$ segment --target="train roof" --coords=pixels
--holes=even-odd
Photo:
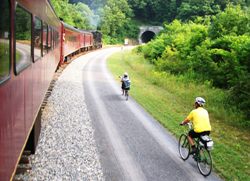
[[[92,33],[87,31],[88,30],[82,30],[72,26],[62,21],[61,21],[64,27],[73,31],[81,33],[86,33],[84,34],[88,33]]]

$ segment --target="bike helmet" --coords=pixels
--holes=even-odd
[[[205,100],[204,98],[200,97],[196,97],[195,102],[196,103],[200,106],[204,106],[206,101]]]

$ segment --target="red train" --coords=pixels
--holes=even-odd
[[[72,27],[60,21],[56,15],[49,1],[45,0],[1,0],[0,7],[0,101],[0,180],[5,181],[10,180],[14,177],[15,171],[23,151],[27,148],[34,151],[40,131],[40,107],[54,73],[59,65],[61,64],[74,54],[79,52],[101,47],[101,34],[98,32],[92,32],[82,31]]]

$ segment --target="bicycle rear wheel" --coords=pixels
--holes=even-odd
[[[179,139],[178,147],[179,153],[181,157],[183,160],[187,160],[189,156],[190,151],[190,147],[187,136],[188,135],[182,134]]]
[[[203,147],[199,151],[199,157],[197,161],[197,165],[200,172],[203,176],[207,176],[210,175],[210,174],[212,170],[212,158],[210,152],[211,151],[209,151]]]
[[[128,99],[129,94],[128,96],[128,90],[125,90],[125,95],[127,101]]]

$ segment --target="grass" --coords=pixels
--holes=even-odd
[[[10,60],[8,59],[10,59],[9,54],[9,46],[8,44],[0,43],[0,78],[9,75]]]
[[[185,128],[179,126],[179,124],[188,114],[193,108],[192,107],[195,97],[200,96],[204,97],[207,101],[206,108],[210,114],[210,119],[212,127],[212,137],[215,143],[215,147],[212,153],[215,169],[220,176],[226,180],[238,181],[245,180],[250,180],[250,153],[249,155],[250,137],[249,128],[244,128],[237,122],[241,122],[242,116],[239,111],[229,107],[225,107],[224,104],[227,94],[221,90],[213,88],[207,83],[203,85],[198,85],[184,77],[177,77],[170,74],[155,71],[153,66],[148,63],[142,56],[132,52],[120,52],[111,56],[108,61],[108,67],[116,78],[124,72],[128,72],[132,81],[130,95],[140,104],[157,120],[169,131],[178,138]]]

